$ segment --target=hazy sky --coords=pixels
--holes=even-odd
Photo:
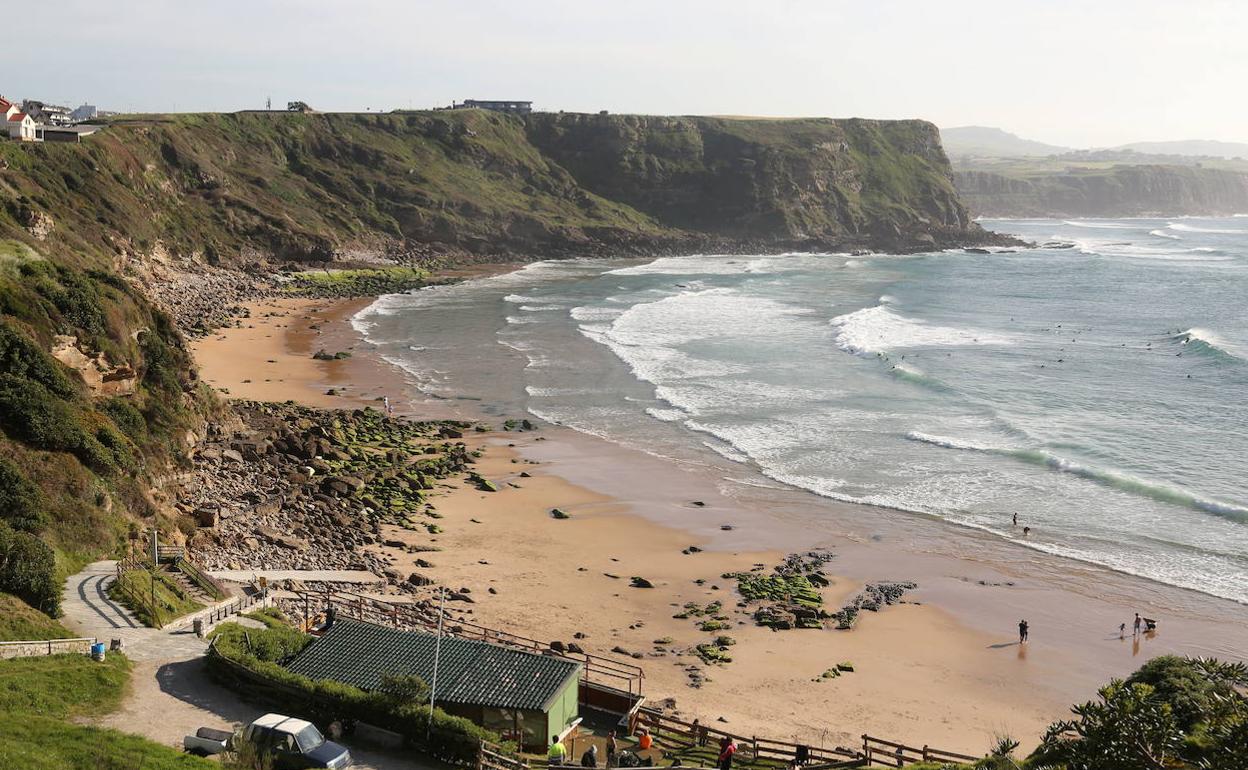
[[[538,109],[645,113],[921,117],[943,126],[989,124],[1049,143],[1094,147],[1143,140],[1206,138],[1248,142],[1248,2],[1132,0],[770,0],[456,0],[212,0],[64,0],[32,2],[9,1],[0,21],[5,51],[0,94],[132,111],[232,110],[300,99],[323,111],[435,106],[466,98],[530,99]]]

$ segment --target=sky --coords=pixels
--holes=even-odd
[[[434,107],[469,98],[532,100],[536,109],[628,113],[923,118],[942,126],[993,125],[1035,140],[1075,147],[1109,146],[1136,141],[1203,139],[1248,142],[1248,2],[1213,0],[858,0],[665,0],[213,0],[66,0],[11,3],[0,19],[5,51],[0,90],[4,96],[127,111],[227,111],[302,100],[322,111]]]

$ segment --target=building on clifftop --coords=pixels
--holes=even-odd
[[[480,100],[468,99],[461,103],[452,105],[452,109],[479,109],[516,114],[527,114],[532,112],[532,101],[494,100]]]

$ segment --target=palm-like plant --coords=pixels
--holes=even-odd
[[[1125,684],[1122,680],[1115,680],[1098,692],[1099,699],[1072,707],[1076,719],[1056,722],[1047,730],[1035,758],[1044,763],[1064,765],[1068,770],[1163,770],[1172,766],[1183,738],[1169,704],[1156,697],[1150,684]]]

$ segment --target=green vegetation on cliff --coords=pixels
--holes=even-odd
[[[539,114],[521,118],[474,110],[383,114],[196,114],[119,120],[81,145],[0,145],[0,230],[36,246],[35,233],[80,252],[110,257],[151,253],[158,245],[173,255],[201,255],[209,262],[240,264],[261,255],[309,262],[362,251],[383,254],[427,253],[430,244],[481,254],[559,255],[607,250],[618,253],[678,247],[710,238],[758,243],[837,242],[867,246],[921,245],[927,235],[941,240],[982,238],[959,204],[936,128],[926,122],[813,119],[786,120]]]

